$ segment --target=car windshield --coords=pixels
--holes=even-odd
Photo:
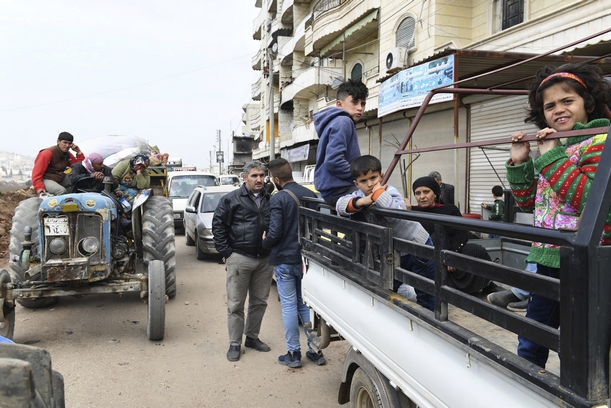
[[[187,198],[198,185],[207,186],[214,186],[218,185],[215,176],[211,175],[183,175],[173,177],[170,186],[170,197],[181,198]]]
[[[220,184],[223,185],[230,185],[239,184],[239,179],[236,177],[221,177],[220,180]]]
[[[203,200],[201,206],[201,212],[205,213],[208,212],[214,212],[219,203],[220,199],[227,193],[207,193],[203,195]]]

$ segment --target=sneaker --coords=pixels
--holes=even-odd
[[[528,298],[517,302],[512,302],[507,305],[507,309],[511,311],[518,312],[523,312],[527,309],[528,303]]]
[[[521,300],[510,290],[506,290],[504,291],[491,293],[487,296],[487,300],[491,303],[502,308],[506,308],[509,303],[515,302],[519,302]]]
[[[306,352],[306,357],[310,360],[314,362],[319,366],[324,365],[326,364],[326,360],[323,355],[324,354],[320,351],[316,352],[312,350],[310,350]]]
[[[279,356],[278,360],[280,364],[285,365],[291,368],[298,368],[302,367],[301,360],[301,353],[300,351],[296,351],[294,352],[287,352],[287,354]]]

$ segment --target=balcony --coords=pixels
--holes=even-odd
[[[316,66],[308,69],[298,76],[295,79],[292,84],[285,86],[282,92],[282,97],[283,105],[291,101],[296,97],[308,99],[312,98],[313,95],[319,95],[323,92],[327,85],[331,85],[335,79],[342,77],[342,67],[320,67]]]
[[[290,64],[292,60],[292,54],[294,50],[303,51],[304,43],[305,25],[306,19],[303,19],[294,29],[292,37],[288,37],[286,42],[282,46],[280,49],[283,56],[282,63],[284,65]],[[289,60],[288,57],[291,57]]]
[[[294,0],[284,0],[282,3],[282,9],[280,14],[282,21],[288,22],[292,22],[293,20],[293,8]]]
[[[358,38],[360,43],[365,43],[377,37],[378,16],[377,11],[380,6],[380,0],[344,0],[337,4],[339,0],[321,0],[316,4],[311,25],[306,31],[305,50],[306,55],[319,55],[319,51],[328,47],[325,54],[329,55],[335,51],[339,43],[341,49],[342,42],[349,37]],[[365,35],[365,38],[360,38]]]
[[[263,66],[262,61],[264,51],[263,49],[259,49],[259,50],[252,58],[252,69],[255,70],[261,70]]]
[[[253,22],[253,39],[256,40],[261,40],[261,36],[262,28],[263,24],[266,22],[267,18],[267,13],[263,8]]]
[[[264,77],[259,77],[259,79],[252,86],[252,98],[253,100],[260,101],[261,97],[261,92],[262,78]]]

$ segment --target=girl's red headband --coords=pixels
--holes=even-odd
[[[542,80],[537,89],[537,94],[541,86],[550,79],[555,77],[559,77],[568,78],[573,80],[579,83],[584,87],[587,92],[589,90],[588,89],[584,81],[573,73],[565,72],[558,72],[553,74],[552,74]]]

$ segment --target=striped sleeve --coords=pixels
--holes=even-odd
[[[533,212],[535,201],[537,180],[535,176],[535,171],[533,162],[529,157],[529,160],[516,167],[512,164],[511,160],[506,163],[507,175],[507,179],[510,185],[514,199],[522,211],[527,212]]]

